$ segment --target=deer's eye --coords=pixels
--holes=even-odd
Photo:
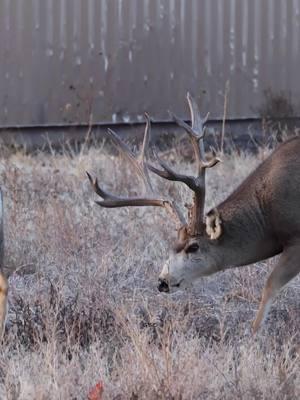
[[[194,243],[190,244],[190,245],[186,247],[185,252],[188,253],[192,253],[196,252],[199,248],[199,247],[198,243]]]

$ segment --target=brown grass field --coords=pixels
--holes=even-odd
[[[170,399],[300,399],[299,358],[300,354],[299,321],[300,280],[296,278],[279,295],[262,330],[254,337],[251,332],[251,324],[258,306],[262,287],[274,263],[272,259],[247,267],[233,269],[199,281],[191,291],[168,295],[157,292],[157,276],[176,234],[164,211],[152,208],[108,210],[94,204],[95,197],[85,176],[85,169],[91,172],[113,192],[125,194],[138,193],[140,186],[129,166],[118,156],[108,153],[107,146],[98,145],[80,153],[37,152],[33,154],[1,148],[0,167],[1,182],[5,203],[6,270],[10,284],[8,321],[0,352],[0,399],[6,400],[69,400],[88,399],[88,393],[99,381],[104,385],[103,399],[117,400]],[[228,195],[267,154],[261,150],[257,156],[241,153],[222,156],[223,162],[208,173],[207,209],[216,204]],[[167,184],[153,177],[158,191],[176,197],[183,205],[189,198],[190,192],[180,184]],[[168,161],[180,169],[190,170],[194,167],[174,151],[168,155]]]

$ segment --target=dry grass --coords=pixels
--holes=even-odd
[[[123,162],[117,157],[108,154],[101,148],[94,148],[78,156],[39,153],[35,155],[8,152],[3,149],[0,161],[1,184],[5,201],[6,268],[10,273],[9,314],[4,342],[1,346],[0,365],[0,398],[9,400],[24,399],[86,399],[90,389],[101,380],[104,384],[104,399],[283,399],[300,398],[299,355],[299,280],[294,280],[279,296],[262,331],[254,338],[250,332],[250,325],[258,305],[261,289],[272,264],[272,260],[250,267],[232,270],[200,281],[190,293],[181,292],[171,296],[158,293],[156,287],[158,273],[175,235],[172,224],[168,222],[163,211],[151,209],[135,209],[105,210],[93,205],[93,195],[83,171],[88,170],[98,175],[103,182],[111,182],[109,187],[123,193],[134,192],[138,186],[129,170],[122,168]],[[208,175],[208,208],[223,199],[259,162],[259,158],[243,154],[228,157]],[[156,180],[157,186],[184,202],[190,195],[181,185],[169,185],[167,189],[160,181]]]

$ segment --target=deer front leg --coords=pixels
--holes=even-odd
[[[7,301],[8,285],[7,280],[3,273],[0,270],[0,339],[1,341],[4,332],[6,315],[7,305]]]
[[[255,320],[253,324],[253,332],[256,333],[262,323],[265,319],[268,313],[270,307],[274,298],[280,289],[300,272],[300,244],[290,246],[285,248],[280,258],[278,263],[270,275],[264,288],[262,294],[262,298],[260,303],[258,312]]]

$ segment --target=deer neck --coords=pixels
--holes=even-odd
[[[273,233],[268,222],[268,217],[263,208],[254,197],[249,197],[246,202],[242,199],[229,199],[217,207],[222,219],[223,227],[224,232],[218,246],[219,251],[222,255],[222,269],[226,269],[232,267],[246,265],[271,257],[281,252],[282,248]]]

